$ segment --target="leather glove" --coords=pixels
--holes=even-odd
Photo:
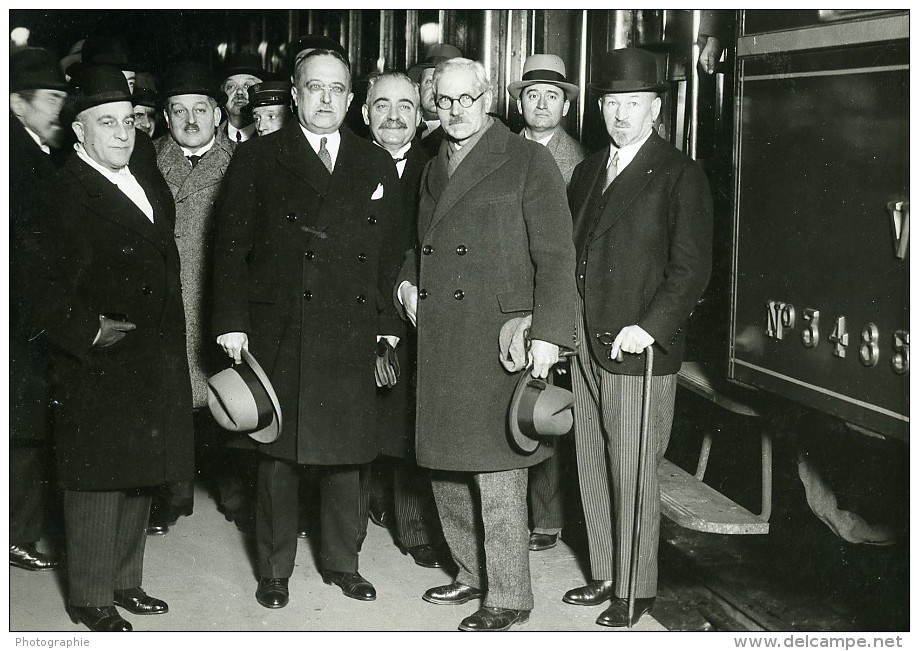
[[[136,325],[131,322],[127,321],[125,317],[118,319],[103,315],[99,315],[99,330],[95,339],[93,345],[97,347],[104,348],[109,347],[117,343],[126,336],[126,333],[135,329]]]
[[[375,381],[377,386],[391,388],[396,385],[400,372],[400,368],[395,349],[385,338],[381,338],[377,345],[377,354],[374,371]]]

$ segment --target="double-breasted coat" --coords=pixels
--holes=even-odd
[[[416,452],[418,465],[445,470],[484,472],[529,467],[550,456],[552,448],[542,444],[533,455],[521,454],[511,441],[508,428],[508,409],[518,376],[507,373],[499,362],[499,332],[506,320],[532,312],[531,337],[569,348],[574,348],[576,301],[571,223],[562,176],[547,148],[514,135],[502,124],[495,120],[448,179],[446,143],[427,166],[421,183],[418,254],[410,250],[399,278],[419,287]]]
[[[42,228],[32,233],[32,272],[36,280],[36,320],[53,349],[56,458],[59,484],[70,490],[113,490],[192,479],[194,466],[190,384],[185,349],[185,326],[180,289],[179,260],[173,237],[174,209],[172,198],[161,177],[143,173],[134,174],[155,211],[153,222],[110,181],[73,154],[47,187]],[[137,326],[120,341],[105,349],[92,345],[99,328],[99,315],[122,315]]]
[[[210,307],[212,272],[212,240],[217,201],[221,188],[221,183],[235,148],[222,131],[218,131],[213,145],[193,168],[183,151],[170,135],[156,141],[157,164],[174,198],[176,208],[175,237],[181,264],[182,292],[186,318],[187,344],[194,408],[207,406],[207,379],[226,366],[226,356],[210,334]]]
[[[279,399],[284,424],[277,442],[257,446],[264,454],[304,464],[357,464],[371,461],[379,453],[375,418],[376,390],[373,373],[377,335],[392,333],[400,325],[388,295],[403,252],[384,251],[381,246],[395,226],[389,204],[398,198],[396,172],[390,155],[342,126],[340,147],[333,173],[328,173],[295,119],[281,130],[238,146],[224,179],[225,191],[218,214],[215,247],[213,334],[246,332],[250,351],[268,375]]]

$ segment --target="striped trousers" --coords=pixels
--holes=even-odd
[[[577,364],[572,365],[572,386],[575,397],[575,446],[580,488],[587,529],[591,571],[593,580],[614,581],[616,596],[627,597],[637,483],[643,377],[611,374],[595,363],[586,344],[582,343]],[[655,597],[657,590],[657,559],[660,518],[660,493],[657,468],[666,450],[672,425],[677,375],[653,376],[651,384],[651,453],[645,461],[644,502],[641,514],[641,536],[635,594],[639,598]],[[578,341],[587,343],[589,335],[582,317],[578,324]]]

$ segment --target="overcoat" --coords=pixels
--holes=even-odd
[[[46,220],[36,237],[33,272],[37,280],[37,319],[53,349],[55,384],[54,432],[59,483],[66,489],[103,491],[191,480],[194,467],[190,385],[185,349],[184,317],[180,291],[179,260],[173,237],[174,204],[162,177],[135,173],[154,211],[153,223],[116,186],[73,154],[48,186],[45,202]],[[122,315],[137,326],[120,341],[105,349],[93,346],[101,314]]]
[[[553,157],[561,172],[567,186],[570,182],[575,168],[585,157],[587,153],[583,145],[567,133],[563,127],[558,126],[555,132],[546,145]],[[525,129],[519,133],[524,134]]]
[[[711,270],[712,228],[712,201],[707,179],[699,165],[653,132],[635,157],[598,200],[600,216],[595,225],[582,222],[593,220],[596,213],[589,209],[596,184],[604,183],[609,147],[588,156],[575,170],[568,190],[576,233],[587,233],[585,242],[578,242],[579,274],[584,273],[584,300],[590,350],[596,362],[612,374],[643,375],[644,356],[626,355],[621,363],[609,359],[609,347],[601,344],[595,334],[609,332],[614,336],[625,326],[637,324],[655,339],[655,376],[679,372],[685,347],[685,337],[682,327],[707,285]]]
[[[533,312],[531,336],[567,348],[574,348],[576,298],[571,221],[560,171],[545,147],[512,134],[504,125],[495,120],[449,179],[447,172],[447,142],[442,145],[438,158],[430,160],[422,178],[419,214],[419,254],[409,251],[400,278],[418,286],[418,369],[416,451],[418,464],[435,469],[480,472],[525,468],[550,456],[552,447],[542,444],[533,455],[521,454],[510,440],[507,412],[518,376],[507,373],[499,361],[499,331],[508,319]]]
[[[395,226],[389,204],[397,198],[396,172],[390,155],[342,126],[340,147],[333,173],[329,174],[295,120],[280,130],[238,146],[226,174],[215,237],[213,334],[247,332],[249,349],[268,375],[279,398],[283,422],[280,438],[272,444],[256,444],[267,455],[300,463],[325,465],[366,463],[377,457],[376,390],[373,373],[377,335],[389,334],[400,325],[388,296],[402,252],[383,252],[380,246]]]
[[[207,379],[226,366],[226,356],[210,334],[210,307],[212,271],[212,239],[217,200],[221,187],[221,181],[232,157],[235,144],[230,142],[222,131],[218,131],[214,145],[193,168],[180,147],[170,135],[156,141],[157,164],[174,198],[176,209],[175,238],[181,264],[182,295],[185,308],[188,356],[192,384],[193,406],[199,408],[207,405]]]

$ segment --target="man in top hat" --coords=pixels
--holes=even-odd
[[[290,83],[281,81],[266,81],[249,88],[250,105],[256,127],[256,131],[259,136],[264,136],[274,132],[280,130],[291,116],[290,104],[291,100]]]
[[[390,155],[342,126],[352,97],[350,68],[339,52],[318,48],[307,54],[297,65],[292,93],[298,117],[276,134],[256,139],[237,149],[226,174],[216,229],[213,332],[228,355],[239,361],[241,348],[249,349],[263,366],[277,392],[283,416],[283,428],[276,442],[257,445],[263,456],[258,470],[256,539],[258,582],[255,599],[266,608],[283,608],[289,601],[288,581],[294,569],[298,538],[299,466],[312,465],[319,476],[320,526],[319,567],[324,582],[337,584],[347,597],[368,601],[376,598],[375,587],[358,572],[358,554],[367,520],[361,505],[361,470],[377,456],[373,367],[379,335],[393,335],[399,321],[387,300],[401,253],[383,248],[395,226],[391,205],[398,195],[396,175]]]
[[[561,119],[569,113],[571,102],[579,96],[579,87],[567,81],[565,64],[559,56],[548,54],[535,54],[526,59],[521,80],[509,83],[508,92],[515,101],[526,125],[520,134],[525,138],[546,146],[552,155],[567,185],[576,165],[584,159],[586,151],[580,143],[569,135],[561,125]],[[564,523],[562,480],[562,451],[561,442],[555,454],[544,462],[530,468],[529,474],[528,493],[533,525],[529,545],[530,551],[541,551],[555,546]]]
[[[217,126],[225,96],[214,81],[210,69],[201,63],[187,62],[175,67],[164,79],[163,110],[169,135],[156,142],[157,165],[175,200],[175,239],[181,263],[182,295],[186,320],[186,342],[192,385],[192,405],[199,448],[203,448],[199,464],[211,462],[217,475],[221,505],[235,520],[235,512],[247,507],[246,490],[235,488],[241,477],[223,479],[224,469],[217,473],[215,457],[223,457],[225,434],[216,432],[207,409],[207,378],[223,368],[224,357],[209,335],[210,316],[206,310],[206,299],[210,294],[212,262],[210,258],[215,206],[223,178],[235,146]],[[155,535],[164,535],[180,515],[192,515],[195,488],[192,482],[170,484],[154,498],[148,532]]]
[[[178,254],[173,237],[174,203],[159,174],[149,175],[128,166],[135,142],[131,93],[119,68],[99,65],[82,69],[80,89],[71,97],[76,151],[46,187],[43,227],[29,234],[30,272],[35,279],[34,322],[52,347],[55,376],[55,440],[58,480],[63,489],[69,580],[67,604],[71,619],[97,631],[132,631],[115,606],[138,615],[164,614],[169,608],[164,601],[148,596],[142,589],[143,562],[150,497],[149,488],[167,481],[189,480],[193,473],[191,404]]]
[[[616,627],[629,626],[627,602],[634,516],[642,518],[634,622],[652,608],[656,594],[659,502],[657,467],[666,449],[671,427],[677,375],[681,365],[685,338],[682,327],[707,284],[711,270],[712,204],[708,183],[701,167],[659,136],[655,128],[666,86],[660,79],[655,55],[643,50],[628,48],[608,52],[594,70],[591,81],[610,140],[609,146],[587,157],[575,170],[569,190],[578,258],[576,276],[581,308],[578,324],[579,358],[573,369],[577,465],[589,542],[591,577],[589,584],[566,592],[566,603],[591,606],[611,601],[596,623]],[[651,388],[650,456],[644,460],[644,501],[639,514],[634,513],[640,440],[644,350],[653,345],[655,362]]]
[[[39,200],[44,187],[56,169],[50,151],[65,142],[58,115],[67,96],[68,86],[51,52],[37,48],[25,48],[10,55],[10,128],[9,135],[10,195],[10,413],[10,518],[9,523],[10,565],[36,571],[53,569],[58,563],[55,559],[37,550],[36,543],[41,538],[45,503],[45,487],[50,473],[47,443],[50,431],[50,369],[46,342],[39,336],[40,328],[29,319],[35,297],[32,278],[26,271],[30,252],[26,246],[26,235],[41,227],[43,217]]]
[[[459,571],[453,583],[429,589],[422,598],[433,604],[455,605],[484,597],[483,607],[459,623],[460,630],[505,630],[528,619],[533,603],[529,566],[526,493],[527,469],[552,454],[552,448],[542,444],[533,452],[519,450],[508,438],[508,410],[518,377],[506,372],[496,353],[503,324],[511,318],[532,314],[530,357],[532,368],[522,371],[544,379],[558,360],[560,347],[573,347],[576,291],[572,274],[574,256],[564,182],[547,148],[516,136],[486,113],[495,96],[484,68],[480,62],[455,57],[438,65],[434,74],[434,97],[447,138],[436,159],[430,160],[421,182],[417,249],[409,249],[396,294],[409,319],[418,326],[418,359],[416,449],[418,464],[428,468],[444,535]]]
[[[263,68],[260,54],[240,53],[228,58],[222,72],[223,80],[222,89],[226,96],[226,103],[227,123],[222,129],[231,141],[238,143],[244,142],[254,136],[256,128],[251,113],[248,109],[249,98],[248,91],[250,87],[261,82],[267,78],[267,73]]]
[[[441,43],[437,43],[430,46],[426,52],[424,60],[409,68],[408,75],[411,80],[419,85],[421,98],[421,110],[423,121],[418,130],[422,145],[429,157],[435,157],[446,134],[441,125],[434,98],[433,85],[433,76],[435,68],[438,64],[449,59],[463,56],[461,51],[453,45]]]

